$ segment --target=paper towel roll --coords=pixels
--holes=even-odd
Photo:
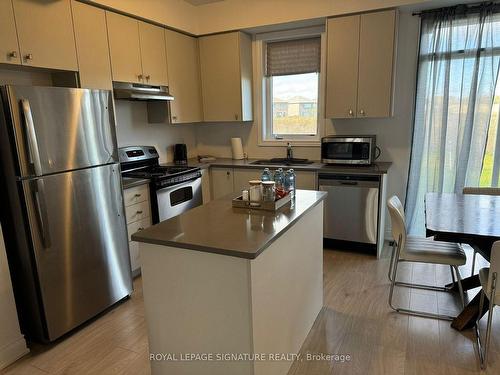
[[[232,154],[232,158],[235,160],[239,160],[244,159],[244,155],[243,151],[242,142],[241,138],[231,138]]]

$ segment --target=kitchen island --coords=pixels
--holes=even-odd
[[[323,237],[323,202],[327,193],[315,191],[297,190],[294,207],[285,207],[277,212],[258,211],[231,207],[231,196],[212,201],[133,235],[132,239],[139,242],[152,374],[274,374],[286,374],[323,305],[322,241]]]

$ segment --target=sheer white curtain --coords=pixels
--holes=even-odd
[[[499,69],[500,43],[500,14],[496,12],[493,4],[467,11],[462,7],[449,8],[422,16],[420,49],[413,143],[406,206],[410,233],[417,235],[425,235],[424,201],[426,192],[461,192],[464,186],[479,186],[485,158],[485,153],[492,116]]]

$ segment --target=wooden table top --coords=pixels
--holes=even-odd
[[[439,240],[466,243],[480,248],[482,253],[489,254],[492,243],[500,239],[500,196],[447,193],[427,193],[425,199],[425,212],[427,235],[433,235]]]

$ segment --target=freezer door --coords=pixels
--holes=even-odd
[[[7,86],[2,94],[8,98],[11,120],[19,164],[19,173],[20,177],[38,176],[117,162],[117,151],[114,114],[111,91],[47,87],[15,86]]]
[[[46,176],[42,178],[21,181],[25,197],[38,278],[48,334],[47,341],[52,341],[105,309],[114,303],[130,294],[132,290],[131,270],[119,168],[117,164]]]

